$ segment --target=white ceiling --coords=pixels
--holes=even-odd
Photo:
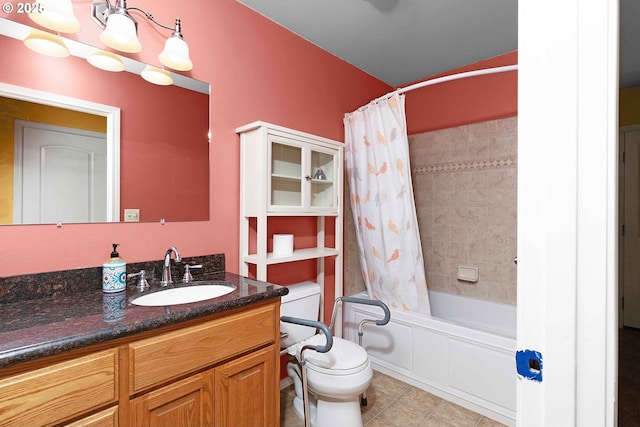
[[[394,87],[399,86],[501,54],[517,50],[517,0],[237,0],[320,47]],[[640,85],[640,48],[635,49],[636,41],[640,41],[640,0],[620,0],[621,87]]]

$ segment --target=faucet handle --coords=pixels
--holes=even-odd
[[[185,270],[182,281],[186,283],[192,281],[193,279],[190,269],[199,269],[203,267],[201,264],[195,265],[193,265],[185,264]]]
[[[130,278],[135,277],[139,277],[139,279],[136,285],[136,289],[139,291],[143,291],[149,288],[149,285],[146,278],[146,274],[145,270],[141,270],[137,273],[127,275],[127,279]]]

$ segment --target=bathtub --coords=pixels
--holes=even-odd
[[[507,425],[515,425],[516,387],[516,370],[514,356],[516,345],[516,310],[514,306],[473,299],[444,293],[429,291],[432,317],[392,310],[390,323],[385,326],[365,325],[362,343],[369,355],[374,369],[422,389]],[[360,304],[343,304],[343,337],[358,343],[357,329],[359,322],[366,318],[380,318],[381,311],[378,307]],[[363,292],[352,296],[368,299],[367,294]]]

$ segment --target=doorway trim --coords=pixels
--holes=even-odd
[[[618,203],[617,199],[618,157],[618,0],[582,0],[578,2],[558,2],[551,0],[519,0],[518,5],[518,192],[517,349],[522,355],[541,353],[540,382],[520,376],[517,383],[517,422],[518,426],[581,425],[616,426],[617,410],[617,305]]]
[[[37,90],[4,83],[0,82],[0,96],[72,110],[104,117],[106,118],[107,162],[107,222],[119,222],[120,218],[120,122],[121,113],[120,108]]]

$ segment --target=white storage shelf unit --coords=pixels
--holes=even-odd
[[[235,130],[240,134],[241,152],[240,201],[241,205],[240,248],[241,274],[249,275],[250,265],[255,265],[257,280],[267,280],[267,265],[313,259],[317,260],[317,280],[324,289],[324,258],[335,257],[335,296],[342,295],[342,253],[343,231],[342,225],[343,193],[343,165],[344,145],[340,142],[263,122],[254,122]],[[271,236],[268,227],[268,218],[273,216],[300,217],[317,217],[316,247],[297,249],[289,256],[276,256],[267,252],[267,242]],[[334,245],[326,246],[326,221],[333,221]],[[255,221],[255,242],[250,242],[251,220]],[[249,254],[249,246],[256,249]]]

